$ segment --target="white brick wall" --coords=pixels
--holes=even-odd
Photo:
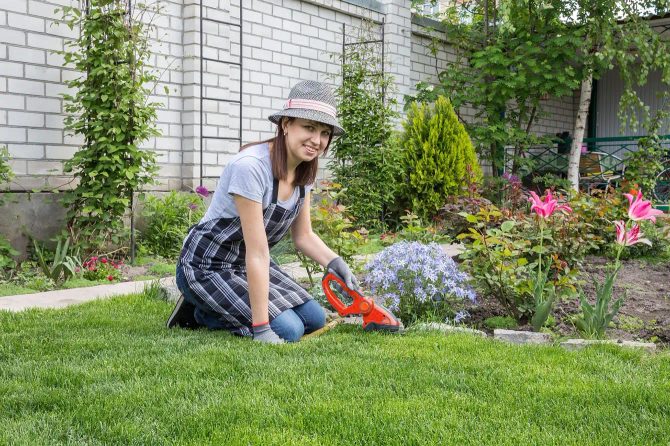
[[[242,143],[269,138],[275,129],[266,117],[281,107],[292,86],[304,78],[323,81],[335,86],[340,83],[340,63],[330,55],[340,53],[342,46],[342,23],[351,29],[361,26],[363,18],[380,24],[385,19],[386,69],[395,77],[400,108],[403,95],[411,93],[418,80],[435,80],[436,68],[445,69],[453,56],[449,49],[441,49],[436,58],[426,49],[430,41],[411,21],[408,2],[403,0],[203,0],[203,56],[222,61],[239,62],[241,54],[243,67],[212,61],[203,61],[202,93],[203,99],[203,135],[234,139],[240,132],[239,105],[219,99],[240,100],[240,78],[243,82],[242,105]],[[61,161],[68,159],[83,142],[81,137],[64,133],[62,93],[71,93],[63,83],[80,75],[63,64],[63,57],[52,50],[62,50],[68,40],[79,34],[60,24],[53,11],[58,6],[76,4],[76,0],[0,0],[0,145],[7,145],[13,157],[12,165],[17,175],[14,188],[23,189],[67,187],[68,177],[62,175]],[[159,0],[163,10],[154,22],[157,28],[152,35],[153,54],[150,63],[161,77],[150,100],[161,102],[157,125],[163,134],[146,142],[142,147],[157,152],[160,168],[159,189],[193,187],[200,182],[200,0]],[[214,177],[204,182],[212,186],[226,163],[240,148],[237,140],[204,138],[202,153],[204,175]],[[554,115],[539,122],[535,131],[554,133],[563,129],[573,116],[573,103],[550,100],[547,105]],[[240,1],[244,4],[241,46],[237,27],[218,22],[240,23]]]

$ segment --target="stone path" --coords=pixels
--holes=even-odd
[[[16,312],[32,308],[61,308],[76,304],[98,299],[102,299],[120,295],[143,292],[144,288],[155,281],[124,282],[115,284],[64,290],[58,290],[40,293],[10,296],[0,297],[0,310]],[[297,280],[307,278],[307,272],[297,262],[283,265],[282,269]],[[169,299],[176,299],[177,292],[174,277],[168,277],[160,280],[160,284],[167,290]],[[450,256],[458,254],[463,248],[459,245],[442,245],[443,250]],[[356,256],[358,260],[366,261],[374,255]]]

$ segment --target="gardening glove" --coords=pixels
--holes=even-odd
[[[285,341],[278,336],[271,328],[268,322],[257,326],[253,326],[253,339],[260,342],[274,344],[283,344]]]
[[[358,290],[359,286],[358,282],[356,278],[348,266],[341,257],[337,257],[328,263],[327,270],[333,273],[344,282],[346,286],[350,289],[354,290]]]

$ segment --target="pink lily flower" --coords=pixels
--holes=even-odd
[[[661,210],[653,209],[650,202],[642,198],[642,193],[639,191],[635,197],[631,194],[625,193],[624,196],[629,200],[629,206],[628,215],[630,219],[634,221],[645,220],[650,220],[655,223],[656,219],[656,216],[664,214]]]
[[[652,244],[650,240],[643,238],[644,234],[640,231],[640,227],[638,223],[634,223],[631,229],[628,231],[626,231],[625,221],[619,220],[614,222],[616,229],[616,242],[623,246],[631,246],[638,243],[643,243],[651,246]]]
[[[556,210],[568,213],[573,211],[568,205],[559,205],[558,200],[554,199],[551,190],[547,189],[545,192],[545,196],[542,200],[536,193],[531,191],[529,200],[532,204],[531,208],[531,212],[536,212],[541,217],[546,219],[552,215]]]

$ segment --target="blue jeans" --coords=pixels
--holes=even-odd
[[[283,312],[270,322],[270,326],[277,335],[288,342],[296,342],[303,336],[321,328],[325,325],[325,312],[318,302],[310,300],[305,303]],[[189,288],[182,268],[178,265],[176,273],[176,283],[178,288],[184,296],[185,300],[195,306],[194,317],[199,324],[212,329],[221,329],[226,328],[217,314],[202,309],[200,304]]]
[[[270,322],[270,326],[277,335],[288,342],[296,342],[304,335],[312,332],[321,328],[325,325],[325,312],[319,303],[314,300],[310,300],[302,304],[279,314],[275,319]]]

